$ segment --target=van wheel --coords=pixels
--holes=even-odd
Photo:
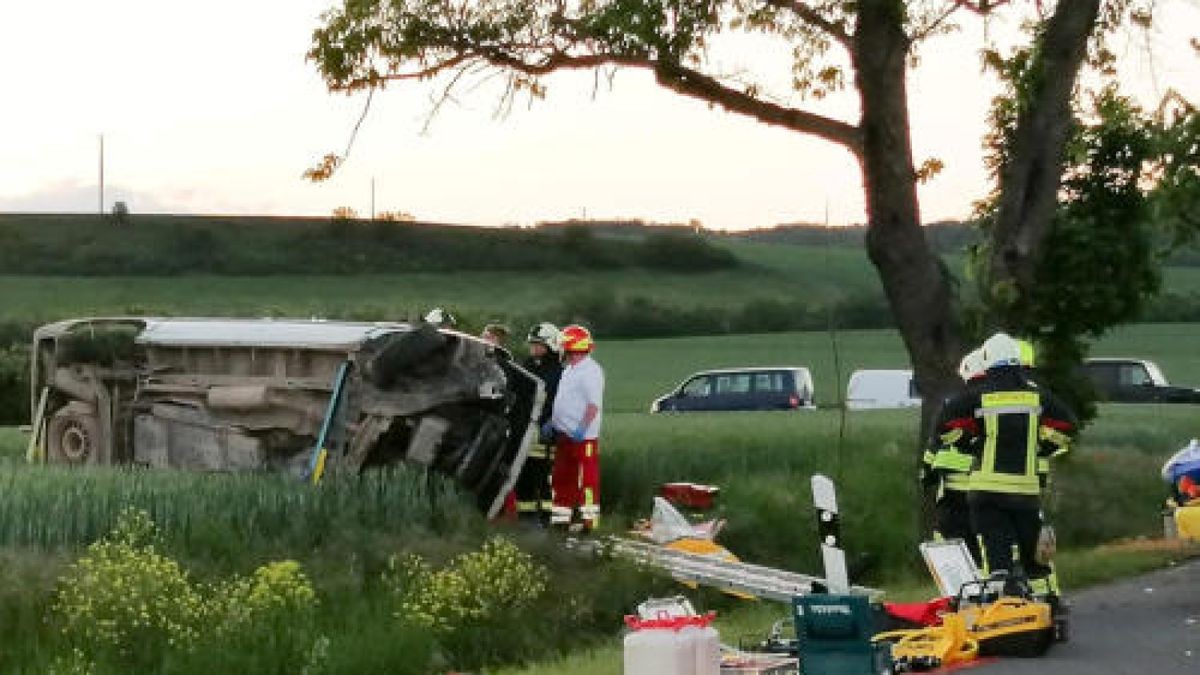
[[[95,415],[80,411],[73,406],[69,406],[51,418],[47,428],[47,454],[49,461],[74,465],[94,463],[99,455],[101,441],[98,421]]]

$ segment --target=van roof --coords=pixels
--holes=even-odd
[[[171,346],[219,346],[294,347],[316,349],[342,349],[355,348],[370,339],[388,333],[410,329],[406,324],[388,323],[364,323],[316,320],[232,319],[165,319],[149,321],[137,340],[140,344]]]
[[[860,369],[854,371],[851,375],[851,379],[858,377],[864,377],[869,375],[888,376],[899,378],[907,378],[912,377],[913,373],[912,369]]]
[[[808,372],[809,368],[802,366],[751,366],[747,367],[712,369],[708,370],[698,371],[688,377],[692,377],[700,375],[724,374],[750,373],[755,372],[788,370]]]
[[[35,332],[35,339],[64,334],[91,326],[132,325],[140,328],[135,342],[146,345],[197,347],[265,347],[302,348],[325,350],[347,350],[356,348],[368,340],[392,332],[403,332],[412,329],[408,324],[389,322],[374,323],[293,319],[117,317],[66,320],[43,326]]]

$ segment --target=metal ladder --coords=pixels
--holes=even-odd
[[[754,564],[724,560],[709,555],[695,554],[619,537],[610,537],[599,542],[568,541],[568,546],[603,554],[607,552],[642,565],[663,569],[679,581],[715,587],[727,591],[790,604],[794,597],[816,593],[864,595],[873,600],[881,599],[883,591],[849,584],[845,555],[841,547],[839,510],[833,481],[824,475],[816,474],[810,479],[821,550],[826,578],[801,574]]]
[[[618,537],[609,537],[602,540],[593,542],[576,540],[570,542],[569,547],[601,554],[609,554],[632,561],[637,564],[662,569],[679,581],[715,587],[723,590],[790,604],[793,597],[824,591],[827,587],[826,579],[748,563],[720,560],[704,555],[694,554]],[[880,590],[859,586],[850,586],[850,593],[874,598],[883,595]]]

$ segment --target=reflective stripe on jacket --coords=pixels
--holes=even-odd
[[[952,442],[958,452],[973,456],[968,488],[973,491],[1036,496],[1040,493],[1041,479],[1049,470],[1048,462],[1038,461],[1066,453],[1075,425],[1073,415],[1051,394],[1025,378],[1017,366],[991,369],[979,384],[946,401],[939,422],[939,430],[963,429],[964,433]]]

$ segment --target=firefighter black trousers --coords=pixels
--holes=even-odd
[[[982,566],[983,562],[979,547],[979,543],[972,525],[967,493],[963,491],[947,489],[936,503],[934,512],[935,524],[935,532],[943,539],[951,539],[958,538],[963,540],[977,565]]]
[[[544,524],[548,524],[552,500],[550,476],[553,459],[552,446],[537,444],[531,448],[515,486],[518,514],[521,519]]]
[[[1017,495],[976,491],[970,493],[969,499],[972,527],[981,540],[985,565],[984,572],[989,574],[1002,569],[1014,574],[1017,562],[1029,579],[1039,579],[1048,576],[1051,571],[1049,567],[1037,564],[1035,557],[1038,538],[1042,524],[1039,498],[1035,496]]]

